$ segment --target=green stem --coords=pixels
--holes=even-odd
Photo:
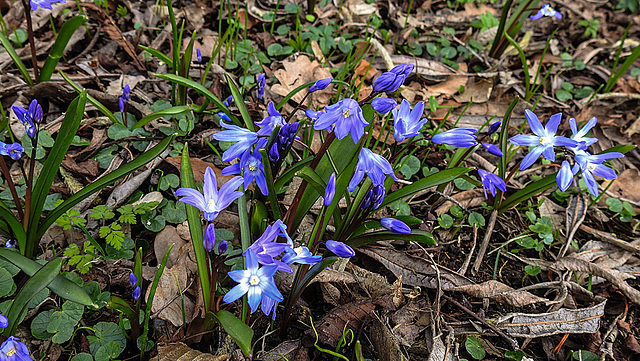
[[[25,16],[27,23],[27,29],[30,46],[32,58],[32,62],[34,73],[34,78],[37,82],[39,78],[39,71],[37,61],[37,57],[35,45],[35,41],[32,22],[31,15],[31,9],[30,2],[26,0],[22,0],[23,6],[25,12]]]

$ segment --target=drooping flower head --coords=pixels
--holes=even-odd
[[[381,226],[388,230],[389,230],[395,233],[404,234],[410,234],[411,230],[408,225],[401,221],[397,219],[393,218],[382,218],[380,221]]]
[[[488,143],[482,142],[484,143],[481,143],[483,148],[484,148],[490,153],[497,156],[502,157],[503,155],[503,153],[498,146],[494,145],[495,144]]]
[[[216,175],[210,167],[207,167],[204,177],[203,194],[196,189],[183,187],[176,190],[175,195],[179,197],[185,196],[178,201],[189,204],[199,209],[204,212],[205,219],[209,221],[213,221],[221,211],[228,207],[232,202],[244,194],[236,190],[242,183],[242,177],[235,177],[228,181],[218,190]]]
[[[3,342],[0,346],[0,360],[5,361],[32,361],[27,346],[23,343],[19,341],[19,339],[11,335],[8,339]]]
[[[202,57],[200,48],[196,48],[196,58],[198,63],[201,63],[202,61]]]
[[[373,86],[373,91],[378,92],[386,92],[388,93],[396,91],[404,82],[408,76],[414,69],[414,65],[412,64],[403,63],[394,67],[389,71],[382,74],[374,81]]]
[[[330,176],[325,191],[323,203],[325,207],[328,207],[332,202],[335,194],[336,182],[336,175],[334,171]]]
[[[220,124],[223,128],[228,129],[214,134],[212,138],[219,141],[233,143],[233,145],[224,152],[222,156],[222,160],[227,162],[240,157],[255,144],[258,142],[258,134],[249,130],[232,124],[228,124],[221,121]]]
[[[387,174],[395,180],[399,180],[394,174],[392,167],[388,160],[380,155],[374,153],[367,148],[362,148],[359,156],[358,163],[355,170],[354,175],[349,184],[348,191],[352,192],[361,181],[366,173],[372,181],[374,186],[383,185]]]
[[[344,258],[350,258],[355,256],[355,251],[349,246],[343,243],[338,241],[328,240],[326,243],[326,247],[332,252],[338,256]]]
[[[66,3],[66,0],[30,0],[30,6],[32,11],[34,11],[38,9],[39,8],[48,9],[52,10],[52,5],[50,4],[57,3]]]
[[[444,144],[453,146],[458,147],[469,147],[477,145],[478,143],[476,139],[477,135],[477,130],[473,128],[460,127],[462,128],[456,128],[437,134],[432,137],[432,142],[439,144]]]
[[[374,98],[371,102],[371,107],[372,105],[373,109],[380,113],[385,114],[393,110],[397,107],[397,103],[394,99],[385,97],[376,97],[378,98]]]
[[[264,89],[266,81],[265,76],[266,76],[265,73],[260,73],[257,78],[258,90],[258,99],[262,99],[264,95]]]
[[[248,303],[251,309],[251,313],[255,312],[263,301],[263,294],[276,302],[281,302],[284,298],[276,286],[273,277],[278,268],[276,265],[271,265],[259,267],[257,257],[252,249],[248,249],[242,254],[245,256],[246,270],[229,271],[228,276],[239,284],[234,287],[224,296],[223,301],[227,303],[232,302],[247,294]],[[270,311],[274,307],[267,307]]]
[[[550,4],[545,4],[538,11],[536,14],[530,16],[531,19],[535,20],[539,19],[543,17],[550,17],[552,16],[557,18],[558,19],[562,19],[562,14],[551,7]]]
[[[498,188],[499,189],[504,192],[506,191],[506,185],[504,181],[498,175],[484,171],[483,169],[478,169],[481,180],[483,187],[484,194],[486,199],[488,199],[487,190],[495,197]]]
[[[268,139],[261,138],[253,151],[249,149],[245,151],[240,160],[240,162],[233,164],[223,169],[222,174],[224,175],[237,174],[241,173],[244,179],[244,184],[246,188],[254,179],[263,195],[268,195],[268,189],[260,149],[264,147]]]
[[[279,270],[290,273],[294,270],[286,263],[276,258],[284,252],[287,247],[292,247],[293,243],[289,241],[289,237],[285,230],[286,227],[281,220],[277,220],[271,225],[267,226],[263,234],[251,245],[246,249],[251,250],[255,253],[258,262],[263,265],[276,265]],[[287,243],[277,242],[278,237],[283,237],[287,239]]]
[[[8,327],[8,318],[5,316],[1,314],[0,315],[0,328],[3,329]]]
[[[278,161],[291,145],[294,141],[299,127],[299,123],[297,122],[282,125],[278,134],[275,141],[272,145],[269,151],[269,159],[273,162]]]
[[[579,144],[575,147],[570,149],[575,152],[579,150],[585,150],[591,145],[597,142],[599,140],[596,138],[588,137],[586,136],[589,132],[597,123],[597,118],[593,117],[579,130],[577,128],[577,124],[575,118],[570,118],[569,123],[572,133],[571,139],[577,142]]]
[[[215,238],[215,228],[213,223],[209,223],[206,228],[204,234],[203,241],[203,245],[205,249],[207,252],[211,252],[215,247],[216,242]]]
[[[360,105],[354,99],[346,98],[332,105],[325,107],[325,112],[320,114],[314,125],[314,130],[320,130],[329,129],[332,125],[336,125],[334,131],[338,139],[342,139],[350,133],[354,143],[358,143],[364,132],[364,128],[369,124],[364,118]]]
[[[281,114],[276,110],[274,105],[272,101],[269,101],[267,108],[268,110],[269,116],[265,117],[262,121],[255,123],[262,128],[258,131],[258,135],[270,135],[273,131],[274,127],[277,125],[281,127],[285,125],[285,121]]]
[[[525,113],[528,123],[532,131],[536,135],[529,135],[519,134],[509,139],[512,144],[524,146],[534,146],[523,159],[520,166],[520,170],[524,170],[528,168],[538,159],[541,154],[548,160],[555,161],[555,146],[564,146],[570,148],[576,147],[579,144],[574,140],[561,136],[555,136],[562,117],[562,113],[558,113],[551,116],[545,127],[543,127],[536,114],[527,109]]]
[[[378,185],[369,190],[365,196],[361,205],[361,209],[366,212],[377,209],[382,203],[384,199],[386,191],[385,187],[382,185]]]
[[[130,88],[128,84],[127,83],[124,87],[122,94],[119,98],[119,109],[121,113],[125,113],[127,105],[130,99]]]
[[[136,276],[132,271],[129,275],[129,279],[130,285],[132,288],[136,286],[138,282],[138,280]]]
[[[330,77],[329,78],[321,79],[315,82],[309,89],[309,93],[312,93],[316,91],[325,89],[333,80],[333,79],[334,78]]]
[[[422,117],[424,110],[424,101],[418,102],[412,111],[410,104],[407,100],[403,100],[398,109],[393,109],[392,113],[394,117],[394,139],[399,143],[408,138],[411,138],[419,134],[420,131],[427,121],[427,119]]]
[[[294,263],[303,264],[307,264],[312,265],[322,260],[322,256],[318,255],[314,257],[306,246],[303,246],[295,248],[289,246],[285,248],[285,253],[283,257],[282,256],[282,261],[290,265]]]
[[[133,301],[138,301],[141,295],[141,290],[140,286],[136,286],[132,292],[132,298],[135,300]]]
[[[21,107],[16,105],[12,106],[12,108],[17,117],[25,128],[27,134],[30,138],[34,138],[36,134],[37,130],[37,125],[41,123],[43,118],[43,111],[41,106],[35,98],[31,102],[27,110]]]
[[[598,196],[599,193],[598,184],[595,179],[594,175],[601,177],[607,180],[611,180],[617,178],[616,171],[603,164],[607,159],[620,158],[624,157],[624,154],[617,152],[610,152],[593,155],[584,151],[580,151],[575,154],[576,165],[575,163],[572,170],[575,175],[579,169],[580,171],[589,191],[594,196]]]
[[[24,152],[24,148],[18,143],[6,144],[2,142],[0,142],[0,155],[8,155],[11,159],[15,160],[19,160],[20,159],[23,152]]]

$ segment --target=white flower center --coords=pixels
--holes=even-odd
[[[256,171],[258,167],[257,166],[255,163],[250,163],[248,166],[249,170],[253,172],[254,171]]]
[[[212,209],[215,207],[215,203],[213,199],[210,199],[208,202],[208,206],[211,210]]]
[[[595,165],[591,164],[589,164],[587,168],[589,169],[589,171],[593,172],[595,169],[596,168]]]
[[[302,251],[302,247],[298,247],[293,250],[297,253],[295,254],[299,255],[302,254],[303,250]]]
[[[252,275],[249,281],[249,284],[252,286],[257,286],[260,282],[260,281],[259,277],[258,277],[254,275],[253,277]]]

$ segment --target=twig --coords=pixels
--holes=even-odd
[[[489,244],[496,221],[498,212],[497,210],[493,210],[490,218],[488,226],[481,245],[479,249],[478,254],[474,262],[472,269],[472,274],[476,275],[479,270],[480,266],[482,262]]]
[[[520,348],[516,340],[510,337],[497,328],[496,326],[488,322],[484,319],[480,317],[475,313],[471,310],[461,304],[451,297],[444,294],[441,296],[443,297],[458,307],[477,320],[490,329],[509,343],[514,351],[520,350]]]

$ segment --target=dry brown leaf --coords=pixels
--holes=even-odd
[[[613,182],[609,189],[609,192],[620,196],[626,199],[631,200],[635,202],[640,202],[640,182],[638,181],[640,178],[640,170],[632,168],[624,170]]]
[[[483,103],[489,100],[493,89],[494,80],[490,78],[488,79],[479,79],[469,78],[462,94],[453,96],[455,100],[461,103],[469,103],[472,99],[473,103]]]
[[[463,286],[452,289],[452,291],[457,291],[464,292],[474,297],[481,298],[489,298],[501,303],[510,305],[516,307],[521,307],[540,302],[548,302],[549,300],[532,294],[531,292],[516,290],[498,281],[490,280],[483,283]]]
[[[200,183],[204,183],[204,175],[207,167],[211,167],[216,175],[217,182],[219,187],[221,186],[234,177],[235,176],[223,176],[221,172],[222,172],[218,167],[211,163],[206,162],[198,158],[190,158],[192,168],[195,182]],[[169,157],[165,160],[174,166],[179,170],[181,169],[181,157]]]
[[[211,354],[203,353],[193,349],[181,342],[176,342],[178,343],[162,344],[158,345],[158,355],[150,360],[153,361],[227,361],[230,359],[230,355],[215,356]]]
[[[283,61],[284,69],[279,69],[274,71],[274,75],[280,83],[272,85],[271,90],[275,93],[284,97],[299,86],[308,82],[331,77],[330,72],[328,68],[322,68],[320,64],[316,61],[312,61],[305,55],[292,55]],[[325,89],[314,92],[313,95],[314,105],[321,106],[325,106],[329,104],[330,99],[333,94],[333,86],[331,85]],[[297,102],[301,102],[307,92],[302,91],[293,96],[293,100]]]

